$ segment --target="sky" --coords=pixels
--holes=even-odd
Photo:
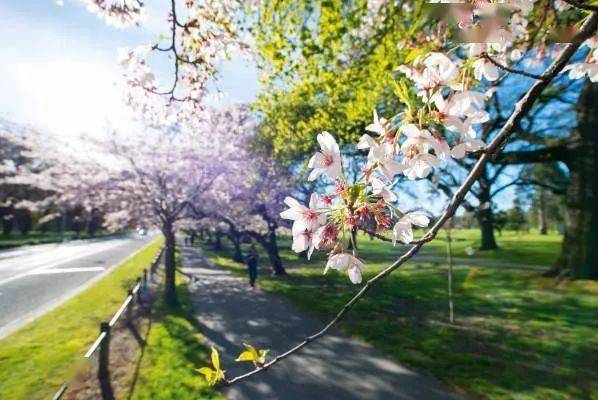
[[[29,124],[51,135],[59,135],[64,138],[75,137],[82,133],[94,135],[103,132],[109,126],[117,127],[126,125],[130,119],[120,100],[120,93],[115,84],[120,78],[120,68],[116,60],[118,47],[133,47],[154,41],[165,30],[168,5],[166,1],[147,3],[147,18],[143,26],[120,29],[110,26],[87,10],[81,0],[65,0],[63,6],[57,6],[53,0],[1,0],[0,5],[1,20],[0,35],[3,39],[0,45],[0,116],[18,123]],[[257,73],[255,66],[245,60],[235,59],[221,66],[220,88],[227,94],[220,102],[234,103],[251,101],[258,92]],[[158,80],[168,82],[171,72],[168,64],[157,66]]]

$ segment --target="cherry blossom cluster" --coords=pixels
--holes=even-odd
[[[139,0],[84,0],[90,12],[94,13],[105,20],[107,24],[120,28],[141,23],[144,17],[144,8],[143,3]],[[59,4],[61,4],[63,0],[59,0]]]
[[[249,40],[241,34],[241,16],[246,7],[254,6],[255,0],[186,0],[166,2],[171,8],[166,20],[170,33],[156,42],[132,48],[119,49],[118,60],[123,68],[123,95],[125,103],[130,107],[136,117],[145,123],[156,126],[168,126],[181,121],[191,125],[203,116],[205,99],[208,95],[208,85],[217,82],[219,65],[234,53],[244,53],[250,47],[246,44]],[[138,0],[85,0],[90,11],[103,18],[108,24],[120,27],[142,23],[145,12],[144,2]],[[149,61],[151,54],[162,53],[172,61],[174,72],[172,82],[160,82]],[[162,101],[155,98],[163,97]]]
[[[306,251],[309,259],[315,249],[322,250],[330,247],[330,255],[325,270],[334,269],[347,272],[351,281],[355,284],[361,283],[364,263],[358,258],[354,234],[360,229],[381,232],[392,230],[393,244],[398,240],[406,244],[413,240],[413,225],[421,227],[427,226],[429,222],[428,216],[421,212],[403,213],[394,205],[398,198],[386,183],[385,173],[398,173],[398,163],[384,157],[381,162],[371,158],[366,171],[364,181],[356,184],[348,184],[343,171],[343,162],[339,147],[333,136],[326,131],[316,136],[321,150],[313,156],[309,162],[309,167],[313,169],[308,179],[314,180],[323,175],[335,181],[334,191],[323,195],[312,193],[308,207],[288,196],[284,201],[289,208],[280,214],[282,218],[292,220],[293,250],[298,253]],[[371,147],[370,155],[377,154],[377,147]],[[374,124],[369,127],[374,130]]]

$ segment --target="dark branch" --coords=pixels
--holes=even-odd
[[[517,74],[528,77],[538,80],[544,80],[547,79],[543,76],[527,72],[528,71],[521,70],[517,70],[506,66],[500,63],[496,60],[486,53],[483,53],[481,57],[486,59],[499,68],[511,73]]]

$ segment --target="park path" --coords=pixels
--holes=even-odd
[[[460,398],[450,392],[434,379],[408,370],[380,352],[357,340],[333,332],[267,371],[226,389],[225,395],[231,400],[367,400],[416,399],[447,400]],[[259,348],[268,348],[272,357],[296,344],[306,336],[322,328],[323,324],[274,295],[259,290],[251,291],[244,280],[217,266],[197,249],[182,246],[183,272],[188,277],[195,315],[203,326],[202,331],[210,343],[220,350],[223,367],[230,378],[250,369],[248,364],[234,362],[234,358],[240,353],[242,342],[250,343]]]

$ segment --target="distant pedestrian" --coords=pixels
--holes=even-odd
[[[246,259],[248,268],[249,278],[251,288],[253,289],[255,288],[255,284],[257,277],[257,268],[259,257],[254,244],[252,244],[249,252]]]

